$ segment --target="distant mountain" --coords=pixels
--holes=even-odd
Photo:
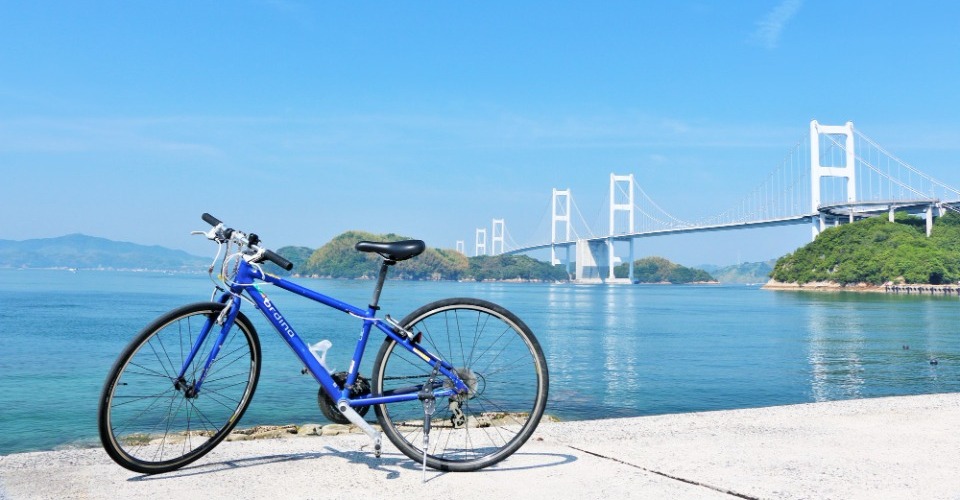
[[[72,234],[60,237],[19,241],[0,240],[0,267],[27,268],[121,269],[138,269],[192,271],[202,270],[209,265],[210,259],[192,255],[180,250],[175,250],[157,246],[147,246],[78,234]]]
[[[776,261],[772,260],[763,262],[753,262],[727,266],[723,267],[717,266],[712,266],[708,269],[706,266],[704,268],[721,283],[725,284],[729,283],[736,284],[749,284],[766,283],[770,278],[770,274]]]

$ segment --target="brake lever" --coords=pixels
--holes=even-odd
[[[191,231],[190,235],[201,235],[205,236],[208,240],[217,240],[217,228],[213,227],[208,231]]]
[[[229,239],[234,231],[231,229],[225,229],[222,223],[212,227],[207,231],[191,231],[190,235],[202,235],[209,240],[216,241],[221,243]]]

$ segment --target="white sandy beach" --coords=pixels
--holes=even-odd
[[[874,399],[648,417],[542,424],[528,444],[501,464],[475,473],[444,473],[428,470],[425,484],[418,465],[386,443],[383,458],[375,459],[364,435],[293,437],[223,443],[210,454],[184,469],[164,475],[142,476],[115,465],[101,449],[77,449],[0,456],[0,499],[64,498],[93,499],[135,498],[139,500],[167,498],[399,498],[430,497],[468,499],[519,498],[871,498],[960,498],[960,393]]]

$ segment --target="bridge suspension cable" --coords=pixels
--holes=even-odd
[[[770,171],[763,181],[742,198],[719,213],[701,218],[688,224],[693,227],[713,226],[789,218],[811,213],[804,206],[810,195],[809,139],[804,135],[792,148],[777,167]]]
[[[595,227],[603,227],[601,215],[609,210],[610,234],[597,237],[572,195],[563,217],[573,238],[595,240],[611,238],[608,243],[616,239],[655,232],[683,232],[720,229],[732,226],[774,225],[812,222],[823,230],[824,217],[838,218],[838,214],[849,214],[850,219],[871,212],[876,213],[878,205],[888,204],[891,211],[908,207],[912,210],[919,204],[926,204],[928,215],[938,206],[960,212],[960,190],[928,175],[893,154],[853,127],[851,121],[842,126],[821,125],[812,120],[809,134],[804,134],[773,169],[746,195],[719,213],[696,219],[679,218],[670,213],[633,180],[633,175],[611,175],[610,199],[599,210]],[[561,243],[555,234],[548,244],[521,246],[507,233],[511,246],[519,251]],[[624,219],[630,220],[634,213],[641,216],[635,227],[622,227]],[[631,186],[630,192],[618,183],[628,179]],[[559,220],[555,212],[552,219]]]
[[[930,184],[930,192],[937,199],[944,200],[951,197],[960,201],[960,190],[946,184],[928,175],[914,167],[888,151],[867,136],[857,131],[857,136],[872,147],[883,154],[896,163],[909,171],[911,175],[915,175]],[[942,191],[939,193],[935,192],[938,187]]]
[[[664,209],[651,197],[647,193],[639,184],[635,184],[635,188],[642,198],[641,203],[643,199],[647,200],[652,207],[672,222],[666,222],[643,209],[640,203],[634,205],[635,208],[643,215],[647,218],[656,222],[663,226],[671,227],[690,227],[692,224],[686,221],[680,219],[672,215]]]
[[[506,239],[510,244],[503,250],[508,251],[511,249],[521,248],[521,245],[517,244],[517,243],[513,238],[511,234],[508,229],[504,228],[504,232]]]
[[[596,238],[596,235],[592,231],[589,226],[586,222],[577,204],[575,199],[571,195],[571,203],[581,222],[586,230],[589,234],[590,238]],[[581,239],[579,233],[577,233],[575,225],[571,225],[571,230],[574,234],[577,239]]]
[[[861,175],[858,175],[858,200],[895,202],[900,201],[937,201],[941,202],[960,201],[960,190],[934,178],[896,156],[859,131],[854,131],[858,141],[854,154],[858,166],[861,166]],[[826,136],[836,149],[845,151],[845,146],[831,136]],[[952,209],[956,208],[948,205]]]

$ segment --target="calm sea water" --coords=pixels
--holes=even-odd
[[[573,285],[388,282],[380,305],[397,319],[426,302],[452,296],[472,296],[497,302],[518,314],[534,330],[546,352],[551,377],[548,412],[562,419],[585,419],[753,407],[841,399],[960,391],[960,301],[957,297],[895,296],[878,294],[774,292],[743,286],[579,286]],[[0,270],[0,454],[72,446],[97,445],[96,422],[97,400],[104,378],[122,347],[153,318],[179,305],[209,298],[211,287],[206,276],[124,272]],[[247,311],[262,335],[263,365],[260,386],[241,424],[324,422],[316,404],[317,387],[279,337],[255,311]],[[327,358],[334,369],[346,369],[360,322],[282,291],[268,292],[303,338],[312,342],[326,337],[334,343]],[[371,281],[301,280],[297,282],[357,305],[368,303],[372,289]],[[367,374],[380,342],[373,341],[364,364]]]

